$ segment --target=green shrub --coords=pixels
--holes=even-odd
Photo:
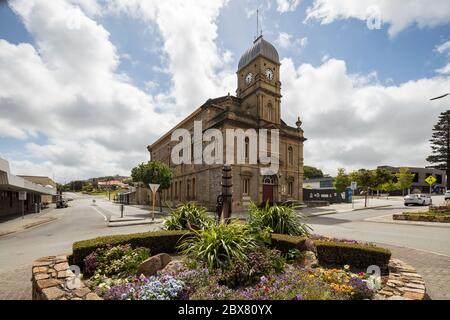
[[[193,203],[186,203],[181,205],[171,213],[171,217],[165,221],[164,225],[167,230],[188,230],[188,224],[194,229],[202,229],[210,225],[213,221],[213,219],[207,215],[206,211],[202,208]]]
[[[297,249],[301,251],[305,251],[307,250],[306,245],[306,239],[308,238],[297,236],[292,236],[280,234],[272,234],[271,237],[271,246],[281,251],[282,253],[287,254],[290,250],[295,249]]]
[[[372,265],[378,265],[383,272],[388,272],[388,266],[391,255],[389,250],[371,245],[357,244],[339,242],[323,241],[314,241],[317,248],[318,258],[320,265],[330,267],[341,267],[345,265],[349,265],[353,268],[357,268],[363,270]]]
[[[135,274],[140,264],[150,257],[150,250],[147,248],[140,248],[132,249],[128,243],[127,245],[121,245],[112,247],[100,248],[89,255],[84,259],[85,273],[90,274],[94,273],[98,275],[123,277],[124,276],[130,276]]]
[[[156,232],[151,232],[131,234],[123,235],[105,236],[87,240],[80,241],[73,244],[73,252],[72,259],[73,263],[83,268],[83,260],[85,257],[99,248],[104,248],[108,246],[112,246],[128,244],[133,248],[143,247],[150,249],[152,254],[165,253],[175,253],[177,250],[177,246],[181,238],[190,234],[186,231],[160,231]]]
[[[235,261],[229,269],[222,274],[220,284],[223,284],[230,288],[234,288],[251,286],[257,284],[262,276],[266,276],[273,273],[280,273],[284,268],[285,261],[281,255],[281,252],[277,250],[270,250],[264,247],[260,247],[254,251],[247,254],[247,259],[244,261]]]
[[[252,250],[256,247],[256,240],[249,227],[244,224],[233,222],[229,224],[223,224],[213,225],[209,228],[203,230],[195,231],[194,235],[184,240],[179,247],[182,251],[182,253],[187,255],[194,260],[204,263],[210,269],[224,269],[232,264],[233,261],[242,261],[247,260],[246,253]]]
[[[302,236],[309,235],[310,230],[313,230],[308,226],[300,222],[301,216],[296,210],[296,207],[292,205],[276,205],[270,206],[267,201],[265,208],[259,208],[255,203],[251,203],[249,207],[249,223],[253,229],[261,229],[270,228],[273,233],[283,234],[297,236]]]

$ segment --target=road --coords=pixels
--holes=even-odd
[[[94,197],[86,196],[74,196],[75,200],[70,202],[70,207],[58,210],[56,221],[24,231],[9,235],[0,237],[0,299],[24,299],[31,298],[31,286],[30,282],[32,262],[39,257],[71,252],[73,242],[105,235],[122,234],[147,231],[159,229],[159,225],[146,225],[115,228],[108,228],[105,219],[112,215],[119,215],[118,206],[110,203],[105,199],[100,197],[95,197],[96,206],[91,205]],[[146,215],[143,210],[132,207],[127,207],[127,211],[132,212],[136,215]]]
[[[56,214],[57,220],[50,223],[13,234],[0,237],[0,299],[31,299],[31,285],[30,281],[32,261],[40,257],[71,252],[72,242],[104,235],[133,233],[159,229],[160,225],[146,225],[115,228],[107,227],[105,219],[111,216],[120,216],[119,207],[100,197],[80,196],[72,195],[75,199],[69,208],[58,210]],[[431,299],[450,299],[450,226],[425,226],[375,222],[366,220],[385,216],[405,210],[401,202],[393,201],[391,207],[350,212],[344,212],[323,216],[307,218],[306,222],[313,227],[314,233],[342,238],[346,238],[382,244],[390,248],[394,256],[404,260],[414,266],[424,277]],[[126,207],[126,214],[135,217],[146,217],[149,212],[135,207]],[[96,199],[96,206],[92,205],[92,199]]]
[[[427,292],[431,299],[445,299],[450,300],[450,224],[434,224],[418,225],[410,223],[396,223],[390,219],[386,219],[382,217],[406,211],[417,211],[418,207],[410,208],[404,207],[401,201],[391,203],[391,207],[348,212],[306,218],[305,222],[311,226],[316,234],[325,235],[340,238],[352,239],[364,242],[372,242],[390,249],[395,257],[404,261],[415,267],[424,278],[427,288]]]

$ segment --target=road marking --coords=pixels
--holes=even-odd
[[[97,212],[103,217],[105,221],[108,221],[107,217],[99,210],[95,207],[91,206],[91,208],[95,210]]]

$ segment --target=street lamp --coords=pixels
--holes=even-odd
[[[444,98],[448,96],[450,96],[450,93],[446,93],[448,94],[441,95],[441,96],[430,99],[430,101],[432,101]]]

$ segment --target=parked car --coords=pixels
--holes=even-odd
[[[444,197],[445,201],[446,201],[450,200],[450,190],[448,190],[447,192],[446,190]]]
[[[405,206],[414,205],[416,205],[427,206],[432,204],[432,200],[430,195],[420,194],[409,194],[411,195],[407,195],[404,199],[404,202]]]

